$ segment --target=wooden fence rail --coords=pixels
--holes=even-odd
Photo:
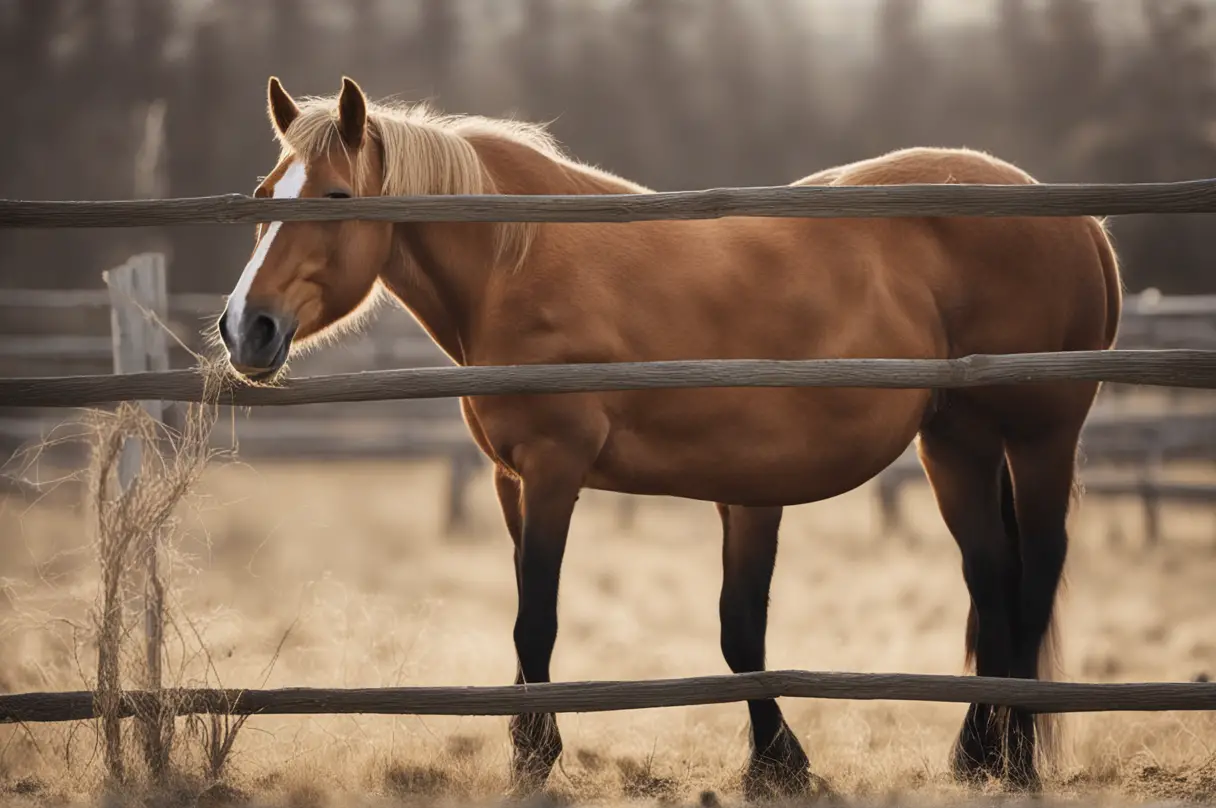
[[[209,224],[246,224],[275,221],[379,220],[384,221],[476,221],[621,222],[749,216],[830,218],[932,216],[1045,216],[1216,213],[1216,178],[1175,182],[1127,184],[1039,184],[1035,185],[923,184],[888,186],[785,186],[606,195],[437,195],[406,197],[367,197],[348,199],[257,199],[243,194],[152,200],[60,201],[0,200],[0,228],[63,228],[128,227]]]
[[[412,687],[349,689],[293,688],[265,690],[169,689],[162,692],[178,715],[197,714],[348,714],[485,716],[534,712],[583,713],[715,704],[785,697],[848,700],[889,700],[987,704],[1024,708],[1041,714],[1118,711],[1195,711],[1216,709],[1216,682],[1126,683],[1073,683],[971,676],[886,673],[816,672],[791,670],[638,681],[593,681],[474,687]],[[87,720],[98,716],[92,691],[29,693],[0,696],[0,723]],[[118,712],[123,717],[146,714],[157,703],[153,695],[142,691],[125,691]]]
[[[1054,381],[1102,381],[1129,384],[1216,389],[1216,351],[1179,349],[1167,350],[1087,351],[968,356],[956,359],[690,360],[682,361],[417,368],[294,378],[276,386],[233,383],[219,403],[247,406],[290,405],[493,395],[542,394],[676,388],[742,387],[953,388]],[[128,400],[201,401],[204,379],[196,369],[156,373],[0,379],[0,406],[83,407]]]

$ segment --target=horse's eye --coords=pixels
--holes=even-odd
[[[335,191],[326,192],[325,198],[332,199],[345,199],[350,198],[350,193],[343,191]]]

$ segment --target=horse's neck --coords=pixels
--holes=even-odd
[[[489,229],[486,225],[439,223],[432,224],[406,223],[394,227],[394,256],[381,275],[381,281],[390,293],[411,312],[440,348],[456,363],[465,365],[472,322],[492,261],[492,255],[481,256],[480,243],[489,241],[490,233],[483,234],[477,231]]]
[[[474,323],[496,263],[496,231],[493,223],[401,223],[394,228],[395,256],[381,278],[388,290],[415,316],[439,347],[459,364],[466,364],[472,345]],[[498,191],[505,194],[560,194],[621,193],[633,190],[627,183],[562,165],[527,146],[495,139],[469,138],[495,180]]]

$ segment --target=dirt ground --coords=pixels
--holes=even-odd
[[[172,582],[169,682],[252,687],[506,684],[515,674],[511,633],[515,602],[510,543],[498,517],[488,474],[473,487],[474,529],[449,540],[439,530],[444,476],[435,464],[350,463],[272,464],[214,466],[181,509]],[[918,539],[878,538],[872,489],[787,511],[773,589],[768,645],[769,668],[957,673],[963,666],[962,637],[967,605],[957,552],[923,486],[910,486],[905,499]],[[718,648],[719,524],[712,505],[668,500],[643,500],[632,528],[619,525],[616,497],[589,492],[576,509],[564,570],[553,675],[558,680],[676,677],[728,672]],[[1177,681],[1216,671],[1216,514],[1200,507],[1166,509],[1164,546],[1146,549],[1137,539],[1140,516],[1137,503],[1089,496],[1076,513],[1061,630],[1065,679],[1096,681]],[[494,801],[505,787],[509,755],[505,718],[277,717],[254,717],[242,728],[220,784],[186,777],[187,804],[210,804],[226,794],[280,805],[376,804],[442,797]],[[36,503],[13,496],[0,501],[0,693],[91,687],[96,668],[92,617],[99,577],[86,512],[67,495]],[[728,804],[740,802],[737,779],[748,749],[744,704],[558,716],[567,754],[550,782],[557,796],[588,803],[694,802],[708,789]],[[976,795],[952,784],[945,763],[965,706],[884,702],[786,700],[782,706],[820,774],[845,802],[959,803]],[[1072,802],[1216,801],[1216,714],[1112,713],[1068,717],[1062,766],[1049,780],[1048,795]],[[100,780],[100,751],[92,723],[0,728],[0,784],[6,802],[34,804],[91,801]],[[196,725],[180,722],[178,743],[186,750],[198,744]]]

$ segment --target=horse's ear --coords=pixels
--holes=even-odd
[[[279,134],[284,134],[290,125],[300,115],[300,110],[291,97],[282,86],[277,77],[271,75],[268,85],[268,109],[270,117]]]
[[[338,103],[339,116],[338,125],[339,131],[344,143],[351,149],[361,148],[365,136],[367,113],[366,97],[358,84],[348,77],[343,77],[342,88]]]

